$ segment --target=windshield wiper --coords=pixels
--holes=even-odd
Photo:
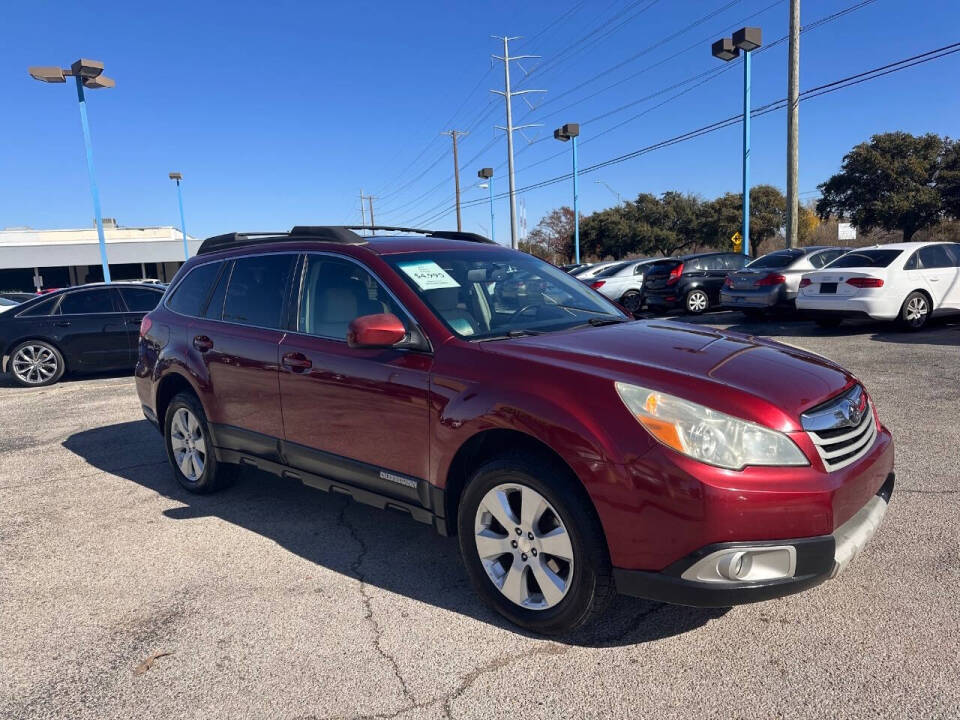
[[[600,318],[589,318],[587,321],[590,325],[595,327],[621,323],[624,322],[628,322],[628,319],[611,316],[612,317]]]
[[[501,334],[478,338],[477,339],[478,342],[482,342],[490,340],[496,340],[529,336],[542,335],[543,331],[524,329],[513,329]]]

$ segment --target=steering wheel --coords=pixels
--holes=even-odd
[[[539,309],[544,303],[531,303],[521,307],[513,313],[511,317],[519,317],[523,313],[531,309],[536,309],[539,314]]]

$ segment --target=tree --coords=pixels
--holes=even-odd
[[[750,189],[750,251],[752,256],[756,257],[762,254],[761,249],[766,240],[779,236],[785,221],[786,198],[778,189],[770,185],[757,185]],[[708,204],[707,218],[705,222],[705,235],[709,243],[720,248],[730,248],[731,237],[742,229],[742,194],[734,193],[727,193]]]
[[[960,141],[952,141],[945,139],[944,155],[939,175],[937,179],[937,185],[941,193],[942,207],[945,214],[956,220],[960,220]]]
[[[813,241],[820,223],[819,219],[814,208],[810,207],[810,203],[806,205],[798,203],[797,215],[798,219],[798,241],[801,246],[811,244],[815,244]]]
[[[903,231],[903,241],[908,241],[917,231],[935,225],[942,217],[941,193],[937,186],[938,172],[951,144],[933,133],[917,137],[903,131],[873,135],[868,143],[860,143],[844,156],[841,171],[819,186],[822,196],[816,206],[817,214],[824,219],[832,215],[849,219],[857,229],[867,232],[875,228]]]
[[[542,246],[561,263],[567,262],[573,257],[573,243],[575,218],[573,210],[565,205],[548,213],[529,234],[528,243]]]

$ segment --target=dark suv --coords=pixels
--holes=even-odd
[[[145,416],[161,429],[174,476],[190,492],[209,492],[229,482],[239,465],[248,465],[381,507],[402,511],[448,535],[456,534],[467,571],[479,594],[507,619],[538,632],[560,632],[578,626],[600,611],[615,591],[685,605],[722,606],[768,599],[810,588],[843,569],[880,525],[893,485],[893,443],[862,385],[828,359],[769,341],[665,321],[632,321],[612,302],[548,263],[465,233],[415,231],[362,237],[346,227],[300,227],[267,236],[234,234],[208,239],[178,273],[163,301],[142,323],[136,383]]]
[[[740,253],[711,252],[694,254],[673,258],[667,258],[649,266],[645,276],[645,298],[650,310],[659,312],[682,307],[687,313],[700,314],[719,302],[719,296],[727,274],[743,268],[750,258]]]

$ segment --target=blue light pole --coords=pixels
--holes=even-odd
[[[28,67],[29,74],[38,81],[50,83],[66,83],[66,77],[75,76],[89,177],[94,208],[104,282],[111,283],[109,267],[105,244],[99,194],[95,174],[92,145],[87,115],[84,88],[94,89],[115,87],[115,81],[101,74],[104,68],[103,62],[86,59],[80,59],[73,63],[70,68],[50,67]]]
[[[574,235],[574,262],[580,264],[579,220],[578,191],[578,149],[579,123],[568,123],[559,128],[554,131],[554,138],[564,142],[572,139],[573,171],[573,190],[574,208],[573,206],[575,224]]]
[[[486,167],[478,171],[478,177],[485,181],[489,191],[490,217],[490,239],[495,242],[495,219],[494,212],[493,189],[492,181],[493,173],[493,168]]]
[[[735,32],[732,37],[724,38],[713,43],[712,48],[713,56],[725,61],[735,59],[743,50],[744,58],[744,87],[742,183],[742,205],[743,209],[742,230],[742,248],[745,255],[750,255],[750,164],[751,140],[751,52],[762,45],[762,30],[757,27],[745,27]]]
[[[185,260],[189,260],[189,252],[187,240],[187,235],[185,229],[185,225],[181,186],[182,174],[178,172],[171,172],[168,177],[176,182],[179,208],[181,224],[181,228]]]

